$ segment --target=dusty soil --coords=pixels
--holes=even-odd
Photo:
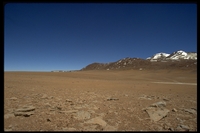
[[[77,71],[75,72],[4,72],[4,130],[7,131],[110,131],[155,131],[159,130],[166,131],[197,131],[197,72],[193,70],[183,70],[175,69],[173,70],[119,70],[108,71],[104,70]],[[162,106],[150,107],[153,103],[161,102],[164,103]],[[152,108],[154,108],[153,114],[147,112]],[[155,111],[160,109],[161,114]],[[194,83],[192,84],[182,84],[184,83]]]

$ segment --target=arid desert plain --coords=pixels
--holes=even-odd
[[[4,72],[4,130],[7,131],[197,131],[197,70],[161,69],[163,70],[95,70],[67,72]]]

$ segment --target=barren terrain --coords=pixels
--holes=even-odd
[[[4,130],[7,131],[159,131],[197,131],[197,74],[196,70],[167,69],[159,70],[154,69],[150,70],[138,70],[94,70],[70,72],[4,72]]]

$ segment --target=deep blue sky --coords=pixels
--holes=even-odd
[[[118,3],[113,4],[105,3],[51,3],[38,4],[34,3],[11,3],[5,5],[4,10],[4,71],[40,71],[63,70],[78,70],[93,62],[99,62],[103,63],[116,61],[126,57],[133,57],[146,58],[160,52],[171,53],[180,50],[188,52],[197,52],[197,4],[191,4],[129,4]]]

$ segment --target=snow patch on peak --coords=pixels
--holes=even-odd
[[[152,58],[150,57],[149,57],[145,59],[147,59],[148,60]]]
[[[181,59],[188,59],[190,58],[186,55],[189,55],[185,52],[181,50],[174,52],[169,56],[169,58],[174,60]]]
[[[187,56],[187,53],[184,51],[180,50],[175,52],[172,54],[184,55],[182,56]]]

